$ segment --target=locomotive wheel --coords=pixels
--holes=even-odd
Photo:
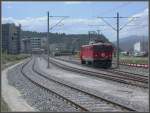
[[[87,63],[83,60],[81,60],[81,63],[83,64]]]
[[[88,61],[87,64],[90,65],[93,63],[90,61]]]
[[[107,68],[110,68],[112,66],[112,62],[111,61],[107,61]]]
[[[98,61],[93,61],[92,64],[94,67],[98,67]]]

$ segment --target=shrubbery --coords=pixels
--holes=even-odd
[[[4,53],[3,52],[1,58],[2,64],[6,64],[5,63],[14,61],[24,59],[30,56],[26,54],[13,55]]]

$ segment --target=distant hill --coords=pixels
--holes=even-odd
[[[120,48],[122,51],[126,51],[133,52],[133,48],[135,43],[140,41],[144,44],[141,45],[145,46],[145,50],[148,50],[148,36],[139,36],[133,35],[131,36],[125,37],[121,39],[120,38],[120,42],[119,45],[120,43]],[[112,42],[115,44],[116,46],[116,42]]]
[[[73,34],[57,33],[49,33],[49,43],[52,44],[61,44],[59,43],[66,45],[66,49],[70,50],[74,49],[79,50],[81,45],[88,44],[89,40],[89,35],[85,34]],[[22,38],[27,37],[39,37],[44,38],[42,37],[47,37],[47,33],[45,32],[38,32],[26,31],[22,31]],[[109,42],[109,40],[102,34],[101,33],[98,37],[97,35],[92,37],[97,37],[99,39],[104,42]]]

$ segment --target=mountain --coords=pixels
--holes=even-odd
[[[141,36],[134,35],[126,37],[125,37],[119,40],[119,45],[121,46],[119,46],[122,51],[126,51],[133,52],[134,48],[134,45],[135,43],[140,41],[142,46],[143,46],[144,50],[147,51],[148,49],[148,36]],[[115,44],[116,46],[116,42],[112,42]]]

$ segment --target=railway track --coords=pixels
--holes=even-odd
[[[148,69],[149,68],[148,64],[134,64],[136,63],[132,64],[134,63],[121,62],[118,64],[120,65],[128,67],[132,67],[137,68],[141,69],[139,68],[144,69]],[[117,61],[112,61],[112,64],[116,64]],[[76,58],[76,60],[80,60],[80,58]],[[71,55],[70,54],[70,56],[71,56]]]
[[[139,68],[148,69],[149,65],[148,67],[148,64],[131,64],[123,62],[120,62],[119,65],[121,65],[130,67],[134,67]],[[115,60],[113,63],[112,61],[112,64],[116,64]]]
[[[108,69],[98,68],[94,67],[94,70],[95,69],[105,71],[113,72],[119,74],[119,73],[122,74],[127,74],[131,76],[136,76],[141,77],[142,76],[146,78],[148,77],[145,75],[135,73],[124,71],[119,70],[115,68]],[[79,62],[73,61],[69,61],[69,60],[58,58],[54,58],[56,59],[64,61],[73,63],[79,65],[80,65],[82,64]],[[86,65],[87,66],[93,68],[91,65]],[[82,65],[82,66],[86,66],[84,65]],[[124,65],[127,66],[129,65]],[[115,63],[114,62],[114,64],[115,64]]]
[[[136,74],[126,72],[115,70],[107,70],[107,71],[104,69],[93,71],[94,70],[89,70],[81,68],[75,67],[76,66],[72,67],[67,65],[59,62],[53,59],[51,59],[50,62],[55,65],[66,70],[67,70],[80,73],[94,76],[107,79],[115,81],[122,83],[123,83],[136,86],[144,88],[148,88],[148,78],[147,76],[143,76]],[[45,59],[47,60],[46,57]]]
[[[81,109],[81,111],[89,111],[87,109],[77,104],[70,100],[65,97],[64,97],[56,92],[55,92],[52,90],[51,90],[48,88],[44,86],[38,82],[29,77],[29,75],[28,75],[24,72],[23,71],[24,67],[33,59],[30,60],[22,66],[22,68],[21,73],[31,82],[38,87],[44,89],[49,92],[51,93],[56,97],[64,101],[72,106],[73,106],[77,109]],[[34,68],[32,65],[32,70]]]
[[[26,73],[24,69],[32,60],[31,60],[24,64],[21,71],[24,76],[34,84],[38,87],[39,87],[46,90],[51,93],[52,93],[57,97],[62,100],[74,107],[80,111],[109,111],[113,112],[118,111],[137,111],[135,110],[127,107],[110,101],[96,96],[87,92],[85,92],[81,90],[65,84],[55,80],[39,72],[38,69],[35,68],[35,58],[34,61],[32,65],[32,69],[30,68],[36,76],[29,75],[27,74]],[[48,83],[52,84],[47,86],[40,82],[39,83],[38,79],[42,80],[47,83]]]

